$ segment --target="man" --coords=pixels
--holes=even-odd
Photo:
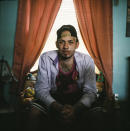
[[[79,44],[79,43],[76,30],[75,29],[72,25],[63,25],[57,32],[57,37],[56,46],[59,50],[51,51],[42,54],[39,61],[39,67],[38,72],[37,81],[35,85],[36,98],[40,99],[40,104],[44,110],[44,113],[53,119],[54,121],[64,125],[68,124],[69,125],[74,122],[83,111],[85,111],[89,110],[96,99],[96,89],[95,68],[94,62],[92,59],[89,55],[83,54],[76,51],[74,51],[78,48]],[[39,105],[34,103],[34,106]]]

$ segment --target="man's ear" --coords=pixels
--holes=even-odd
[[[56,46],[58,49],[58,42],[56,40]]]
[[[79,46],[79,42],[76,42],[76,50]]]

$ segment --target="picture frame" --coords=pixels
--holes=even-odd
[[[130,0],[127,0],[127,12],[126,25],[126,37],[130,37]]]

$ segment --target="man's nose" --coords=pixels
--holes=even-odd
[[[65,42],[64,44],[64,48],[67,49],[69,48],[69,46],[68,42]]]

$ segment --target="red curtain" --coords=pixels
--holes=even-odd
[[[97,67],[102,71],[105,77],[107,85],[106,87],[106,91],[108,98],[112,98],[113,93],[112,92],[112,87],[113,67],[113,40],[112,17],[112,0],[73,0],[74,2],[77,17],[79,26],[83,40],[87,49],[89,53],[93,58]]]
[[[24,79],[25,74],[30,70],[39,56],[44,46],[50,31],[54,22],[55,18],[57,14],[62,0],[19,0],[18,14],[16,31],[15,44],[14,50],[14,54],[13,71],[16,77],[18,78],[19,82],[19,88],[22,87],[22,86]]]

